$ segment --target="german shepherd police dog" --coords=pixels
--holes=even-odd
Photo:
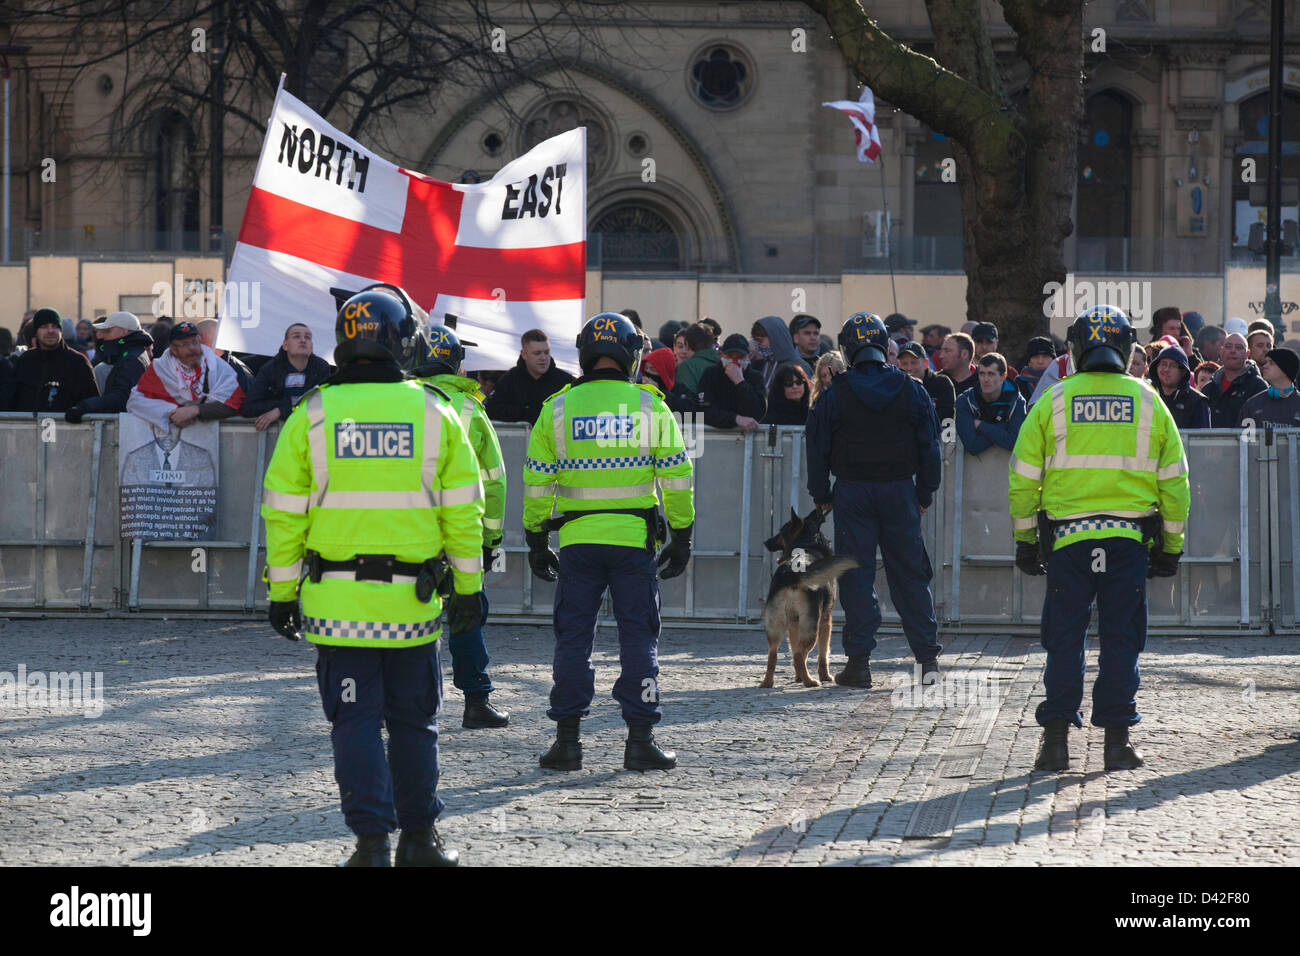
[[[831,613],[835,602],[837,577],[859,565],[855,558],[835,556],[829,541],[819,532],[826,514],[817,507],[802,519],[792,508],[790,518],[777,534],[763,542],[767,550],[780,553],[777,569],[771,582],[763,613],[769,651],[766,674],[759,687],[771,688],[782,636],[787,636],[797,680],[807,687],[817,687],[823,682],[830,682],[829,655],[831,632]],[[806,658],[815,643],[819,650],[819,680],[813,679],[808,672]]]

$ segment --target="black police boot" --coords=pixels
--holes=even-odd
[[[662,750],[655,744],[650,724],[633,725],[629,724],[624,763],[625,769],[638,771],[651,770],[664,770],[676,768],[676,752]]]
[[[462,727],[468,729],[499,728],[507,726],[509,719],[508,712],[500,711],[492,706],[487,695],[474,698],[466,698],[462,723]]]
[[[847,666],[836,677],[836,683],[845,686],[868,688],[872,687],[872,682],[869,664],[869,658],[865,656],[849,656]]]
[[[1053,771],[1057,772],[1069,770],[1068,739],[1069,721],[1065,719],[1054,719],[1045,724],[1038,756],[1034,766],[1035,770]]]
[[[1105,771],[1135,769],[1144,765],[1140,754],[1130,745],[1127,726],[1115,728],[1105,728],[1104,755],[1104,767]]]
[[[935,684],[939,682],[940,676],[939,667],[936,661],[932,661],[921,663],[921,684],[926,685]]]
[[[396,867],[456,867],[459,861],[459,851],[445,849],[435,827],[426,830],[416,831],[401,830],[396,852]]]
[[[391,850],[387,834],[378,835],[358,835],[356,848],[352,855],[345,861],[338,865],[342,867],[388,867],[392,866],[390,855]]]
[[[555,743],[539,760],[540,765],[545,768],[567,771],[582,769],[582,746],[580,740],[580,717],[563,717],[557,721],[557,735]]]

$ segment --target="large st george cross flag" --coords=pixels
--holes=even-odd
[[[576,369],[575,341],[585,309],[586,153],[583,127],[554,136],[506,165],[486,183],[446,183],[395,165],[338,130],[281,88],[276,98],[228,276],[228,294],[238,288],[243,301],[259,303],[252,316],[223,316],[216,345],[231,350],[274,356],[290,323],[303,322],[312,329],[316,354],[331,358],[337,305],[331,289],[357,290],[378,280],[400,285],[438,322],[448,313],[458,316],[457,332],[479,346],[467,350],[466,368],[511,368],[518,358],[520,333],[536,327],[548,333],[556,362]],[[258,295],[246,295],[239,283],[258,283]]]

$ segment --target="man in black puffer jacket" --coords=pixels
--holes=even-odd
[[[282,345],[277,354],[259,370],[240,409],[241,416],[256,419],[257,430],[261,432],[276,422],[286,420],[298,399],[309,390],[327,379],[334,371],[333,367],[322,358],[314,354],[311,328],[302,323],[294,323],[287,327]]]
[[[132,390],[152,360],[153,338],[143,330],[138,319],[133,313],[122,311],[112,314],[92,326],[97,340],[96,357],[111,367],[102,394],[84,399],[65,411],[65,419],[71,423],[79,423],[86,413],[118,413],[126,411],[126,403]]]
[[[41,308],[32,319],[36,345],[22,354],[14,364],[17,386],[13,410],[27,412],[49,412],[62,413],[86,398],[97,396],[99,392],[90,363],[83,354],[69,347],[63,339],[61,317],[53,308]]]
[[[1248,398],[1267,389],[1268,385],[1260,375],[1257,366],[1248,357],[1248,346],[1244,337],[1236,332],[1226,336],[1220,348],[1221,368],[1215,372],[1211,382],[1207,384],[1204,393],[1211,406],[1212,428],[1237,428],[1242,407]]]
[[[491,421],[535,423],[543,403],[563,387],[575,381],[573,376],[556,365],[550,354],[549,338],[539,328],[525,331],[521,339],[521,352],[516,367],[503,374],[487,399],[485,408]]]

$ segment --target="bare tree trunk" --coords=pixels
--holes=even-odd
[[[1004,349],[1017,357],[1029,337],[1046,331],[1048,321],[1042,310],[1045,283],[1064,280],[1063,244],[1073,227],[1069,213],[1075,183],[1077,133],[1082,117],[1082,0],[1001,0],[1006,19],[1018,35],[1018,53],[1031,67],[1028,109],[1023,118],[1010,103],[1000,78],[979,0],[927,0],[938,62],[890,38],[866,14],[858,0],[808,0],[808,6],[824,16],[853,73],[877,94],[949,137],[953,143],[962,202],[968,319],[998,324]]]

